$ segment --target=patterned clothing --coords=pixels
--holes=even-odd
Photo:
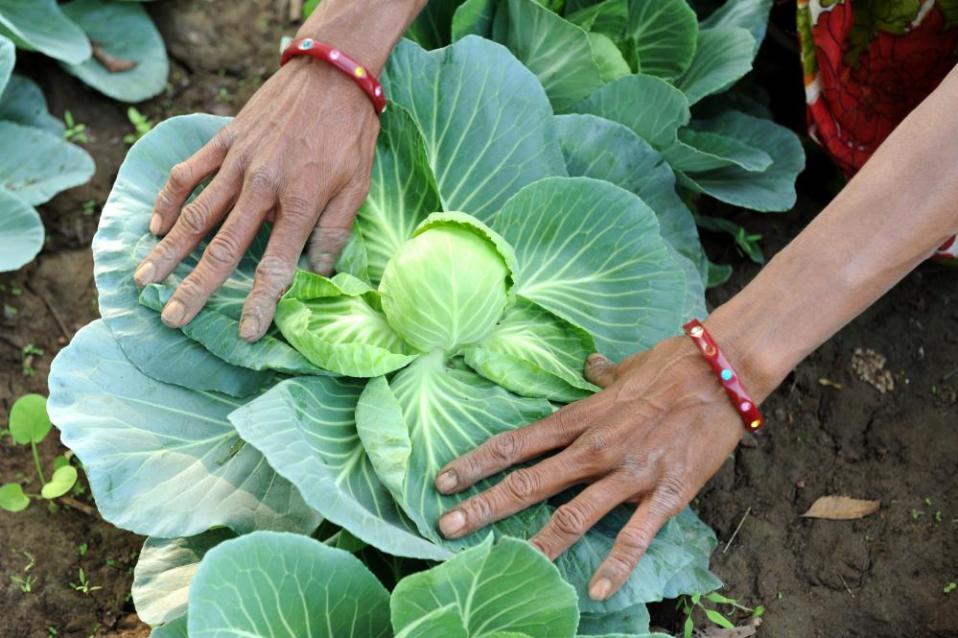
[[[958,60],[958,0],[798,0],[798,22],[807,106],[809,134],[827,151],[849,176],[858,170],[904,117],[934,90]],[[937,251],[935,259],[958,264],[958,242],[953,237]]]

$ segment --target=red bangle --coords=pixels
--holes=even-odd
[[[751,432],[759,432],[765,424],[764,419],[759,410],[741,383],[738,376],[706,329],[698,319],[692,319],[683,326],[684,333],[689,336],[696,345],[712,369],[718,377],[725,391],[739,415],[746,429]]]
[[[291,58],[301,55],[307,55],[326,62],[341,71],[355,82],[368,96],[377,115],[381,115],[386,109],[387,102],[383,88],[377,78],[373,75],[362,65],[337,48],[316,41],[311,38],[300,38],[292,41],[288,47],[283,51],[281,59],[281,66],[286,64]]]

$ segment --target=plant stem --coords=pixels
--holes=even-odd
[[[46,481],[42,471],[41,464],[37,447],[35,442],[31,441],[31,445],[33,457],[38,475],[41,481],[41,485],[45,485]]]

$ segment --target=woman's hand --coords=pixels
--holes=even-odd
[[[250,341],[260,338],[271,324],[277,302],[294,275],[297,262],[311,233],[315,230],[310,256],[315,268],[328,275],[351,229],[356,212],[366,196],[379,122],[365,94],[346,76],[318,61],[298,57],[269,79],[232,122],[191,158],[174,167],[164,188],[159,192],[150,226],[151,233],[164,236],[136,270],[135,279],[140,286],[163,280],[211,232],[220,226],[194,270],[181,282],[163,310],[161,318],[169,327],[181,327],[193,319],[216,289],[230,276],[265,221],[274,222],[268,245],[257,268],[253,287],[243,307],[239,336]],[[198,185],[215,174],[211,182],[191,203],[185,203]]]
[[[743,435],[742,423],[710,368],[689,338],[683,336],[668,340],[649,351],[632,356],[616,366],[600,355],[592,355],[586,365],[586,378],[604,389],[529,426],[497,435],[478,448],[446,466],[435,479],[438,491],[448,494],[458,492],[497,472],[557,450],[555,454],[531,466],[513,471],[496,486],[468,500],[441,516],[439,530],[448,538],[458,538],[544,500],[576,484],[589,483],[579,495],[556,510],[548,524],[529,540],[553,561],[611,510],[624,502],[639,503],[634,514],[618,535],[612,550],[591,580],[589,594],[595,600],[605,600],[622,586],[663,524],[683,509],[732,452]]]

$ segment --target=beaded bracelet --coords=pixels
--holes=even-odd
[[[738,376],[706,329],[698,319],[692,319],[683,326],[684,333],[690,337],[715,373],[747,430],[751,432],[759,432],[765,424],[764,419],[759,410],[741,383]]]
[[[342,72],[353,80],[368,96],[377,115],[381,115],[386,109],[387,102],[383,88],[377,78],[373,75],[362,65],[337,48],[316,41],[311,38],[300,38],[292,41],[282,54],[281,61],[281,66],[286,64],[293,57],[301,55],[307,55],[326,62]]]

